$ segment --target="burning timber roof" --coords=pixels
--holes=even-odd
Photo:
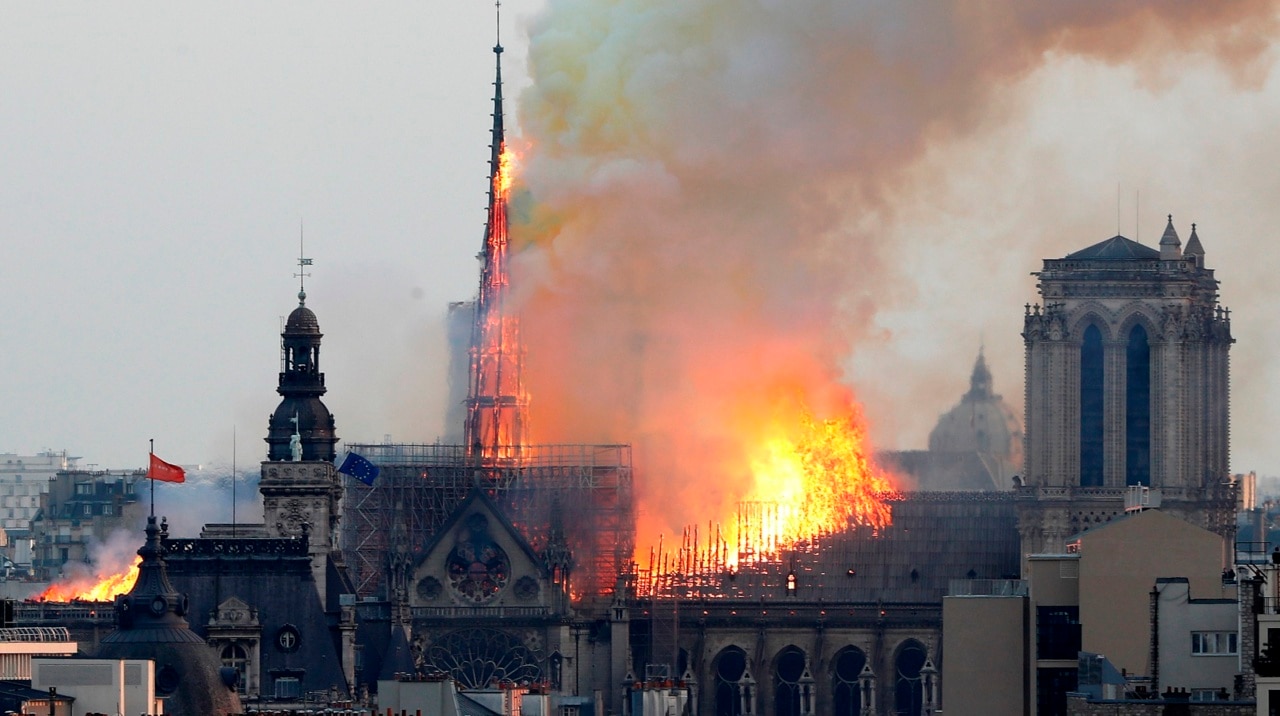
[[[913,492],[892,499],[893,523],[876,534],[870,528],[858,528],[824,538],[818,544],[788,553],[780,561],[742,567],[737,573],[717,572],[678,577],[678,582],[658,589],[658,594],[711,603],[723,600],[773,601],[776,605],[789,602],[938,604],[948,592],[952,580],[979,579],[1016,579],[1020,571],[1020,553],[1016,514],[1012,492]],[[797,590],[791,595],[786,590],[787,575],[794,570]]]

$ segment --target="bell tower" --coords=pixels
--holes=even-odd
[[[282,335],[282,355],[278,389],[282,400],[269,420],[267,460],[262,463],[259,490],[263,499],[265,528],[270,537],[307,537],[317,589],[324,604],[327,556],[335,549],[342,488],[334,466],[336,436],[333,417],[321,399],[326,389],[319,363],[321,335],[316,314],[305,305],[305,267],[311,265],[311,259],[299,257],[299,304],[288,317]]]
[[[1218,282],[1204,263],[1204,251],[1193,224],[1185,252],[1170,216],[1158,250],[1119,235],[1057,259],[1047,259],[1037,277],[1042,304],[1027,306],[1024,319],[1026,453],[1024,483],[1018,489],[1019,521],[1023,554],[1064,551],[1067,538],[1124,513],[1126,494],[1143,489],[1165,511],[1229,538],[1234,530],[1234,501],[1228,462],[1230,313],[1219,305]]]

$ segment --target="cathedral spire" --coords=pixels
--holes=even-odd
[[[505,133],[503,121],[503,107],[501,65],[501,60],[504,49],[501,44],[500,37],[500,0],[496,5],[497,26],[495,33],[496,39],[494,49],[496,70],[495,70],[493,122],[492,126],[490,170],[491,196],[489,201],[493,202],[492,193],[495,179],[501,168],[501,156],[505,146]]]
[[[494,47],[496,66],[490,166],[488,217],[483,248],[480,286],[476,301],[470,353],[469,388],[464,438],[469,454],[480,461],[519,459],[525,439],[528,399],[523,387],[522,372],[524,355],[520,337],[519,317],[505,305],[509,290],[508,257],[508,198],[510,187],[510,157],[505,141],[501,70],[502,47],[500,41]]]

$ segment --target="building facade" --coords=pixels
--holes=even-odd
[[[40,509],[31,522],[30,536],[33,571],[38,579],[55,579],[68,562],[89,563],[92,559],[91,549],[95,545],[105,542],[114,531],[121,530],[136,531],[145,518],[145,506],[140,502],[138,493],[146,478],[143,471],[67,471],[58,473],[47,483],[48,491],[40,496]]]
[[[1037,277],[1042,304],[1027,306],[1024,320],[1026,453],[1025,481],[1020,490],[1020,529],[1024,554],[1063,551],[1065,538],[1122,514],[1125,492],[1136,486],[1154,488],[1164,510],[1226,537],[1234,530],[1234,504],[1228,462],[1230,315],[1218,302],[1218,282],[1205,263],[1205,253],[1194,226],[1184,251],[1170,217],[1158,250],[1118,235],[1058,259],[1047,259]]]
[[[7,453],[0,454],[0,525],[6,532],[29,529],[30,522],[40,508],[40,496],[46,492],[50,482],[58,472],[77,470],[79,457],[69,456],[64,449],[60,452],[46,451],[30,456]]]

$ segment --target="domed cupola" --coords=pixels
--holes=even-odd
[[[993,458],[1002,463],[1000,472],[1010,474],[1021,469],[1022,453],[1022,429],[1016,414],[993,389],[992,376],[981,349],[972,370],[969,390],[951,410],[941,415],[929,437],[929,450],[937,452],[976,452]]]
[[[334,418],[321,400],[326,391],[324,377],[318,364],[322,334],[315,313],[305,305],[306,293],[302,287],[298,294],[299,304],[288,317],[282,334],[282,357],[278,391],[283,399],[269,420],[268,457],[269,461],[334,461],[337,441]],[[300,266],[310,265],[310,259],[300,259]]]

